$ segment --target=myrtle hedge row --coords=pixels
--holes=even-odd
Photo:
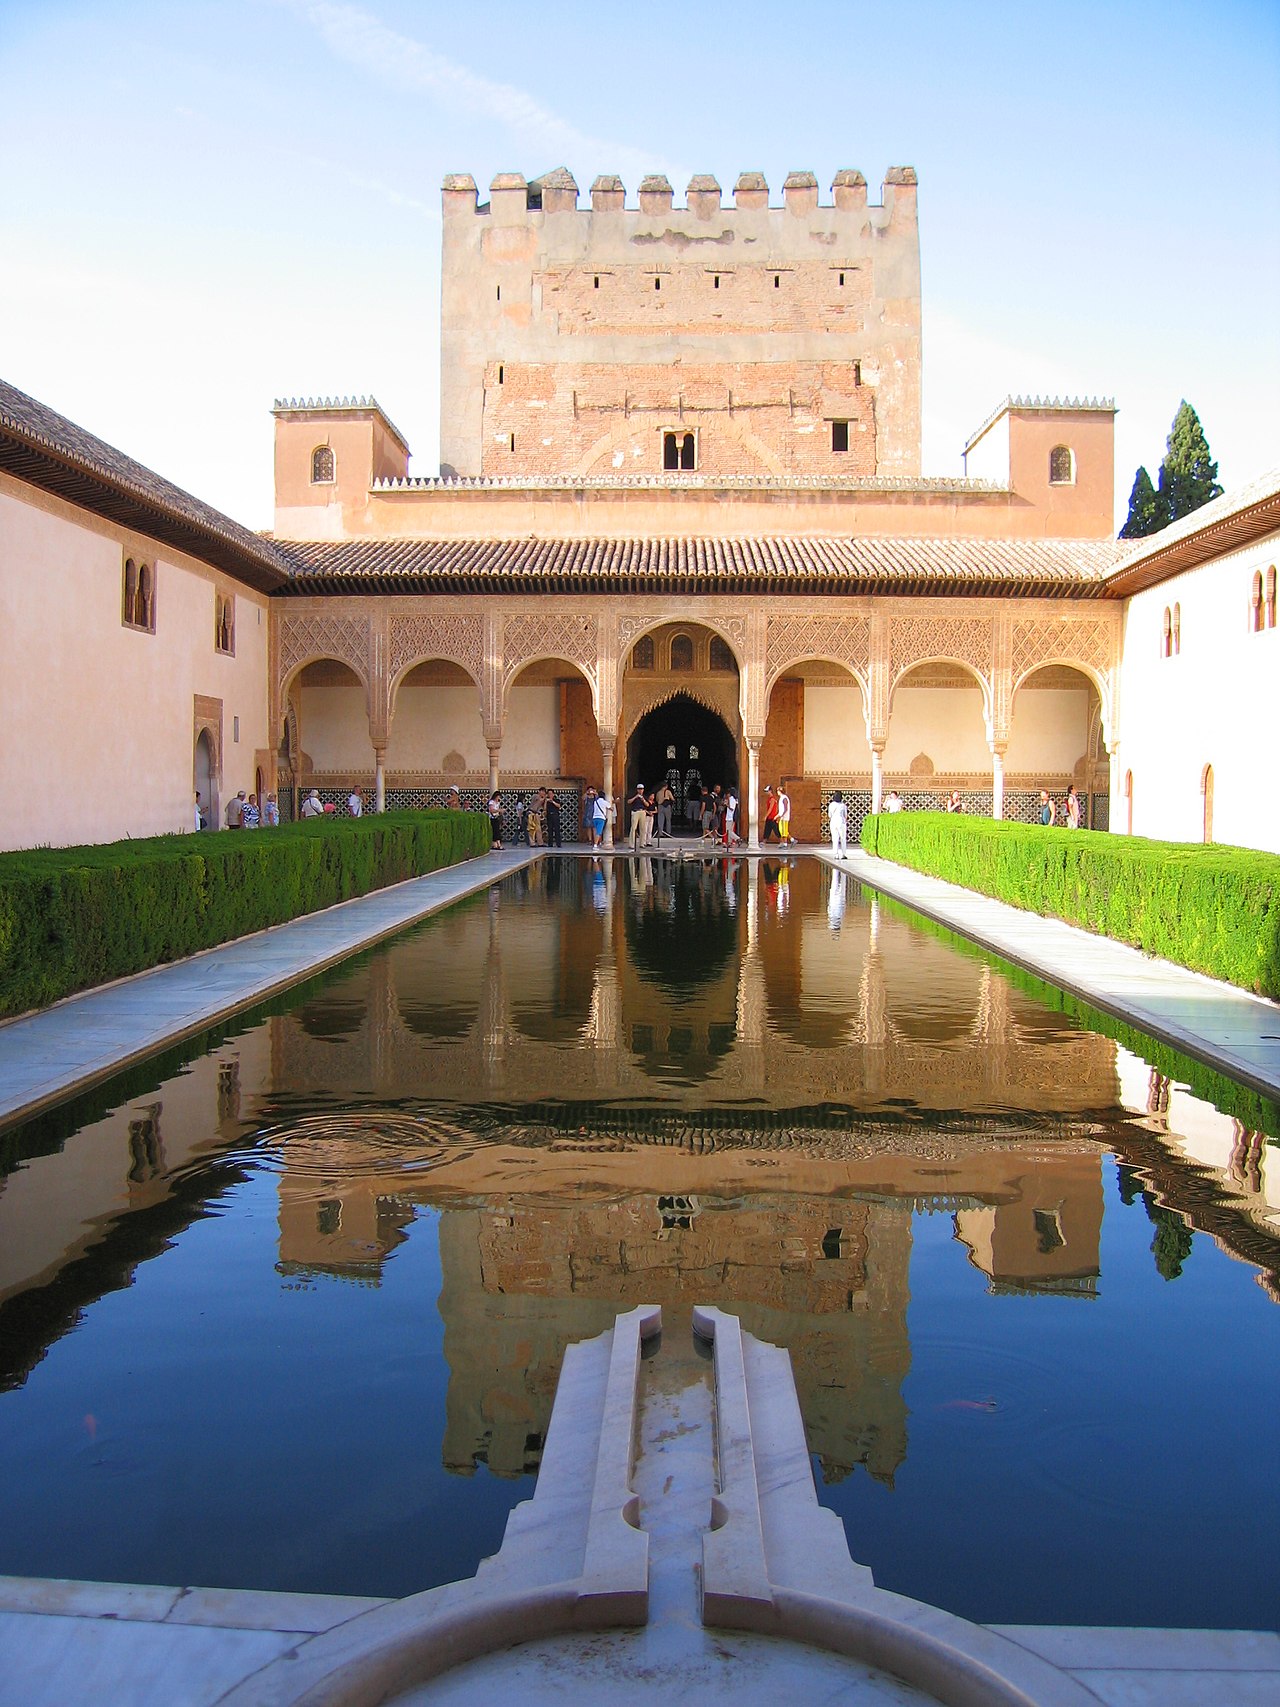
[[[934,813],[899,813],[868,816],[862,825],[862,846],[877,856],[956,883],[1036,913],[1053,916],[1274,999],[1280,999],[1280,856],[1227,846],[1154,842],[1142,838]]]
[[[440,811],[378,815],[356,820],[320,818],[270,829],[160,837],[71,849],[38,849],[0,855],[0,1017],[48,1004],[69,993],[169,961],[479,854],[488,849],[490,838],[486,815]]]

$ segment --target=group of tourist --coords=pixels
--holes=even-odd
[[[523,845],[563,847],[563,814],[560,802],[552,788],[544,786],[537,789],[529,801],[521,794],[515,804],[517,839]],[[498,850],[503,847],[503,807],[500,793],[496,790],[490,795],[487,805],[491,834],[491,849]],[[451,798],[448,806],[454,807],[455,801]]]
[[[1055,801],[1046,790],[1040,790],[1040,801],[1039,822],[1045,826],[1060,824],[1070,829],[1079,829],[1081,821],[1081,805],[1079,797],[1073,785],[1069,785],[1066,794],[1060,803]]]
[[[237,830],[279,826],[280,821],[279,808],[276,793],[267,793],[260,804],[258,794],[239,790],[228,803],[225,814],[226,827],[231,830]],[[194,829],[198,831],[209,828],[209,821],[200,791],[194,793]]]
[[[762,837],[763,841],[779,840],[782,845],[791,845],[790,825],[791,802],[784,786],[775,791],[771,785],[765,784],[765,810]]]

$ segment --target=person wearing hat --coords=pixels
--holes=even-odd
[[[461,810],[460,790],[458,785],[450,785],[446,801],[446,809],[453,811]]]
[[[306,818],[315,818],[323,815],[323,807],[318,790],[313,788],[305,799],[301,808],[301,817]]]

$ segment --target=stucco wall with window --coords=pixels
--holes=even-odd
[[[0,480],[0,848],[57,845],[192,830],[196,696],[222,701],[221,801],[240,788],[253,791],[256,755],[267,746],[267,600],[209,566],[2,475]],[[154,571],[155,632],[124,625],[124,565],[128,556]],[[215,650],[215,599],[218,592],[235,594],[235,655]]]
[[[1123,779],[1131,772],[1134,834],[1198,842],[1204,835],[1204,772],[1212,766],[1212,840],[1280,852],[1280,792],[1275,785],[1274,747],[1280,720],[1280,627],[1254,628],[1250,599],[1254,575],[1280,563],[1280,531],[1260,543],[1169,578],[1132,597],[1127,608],[1121,682],[1121,741],[1112,781],[1111,825],[1122,830],[1129,818]],[[1177,606],[1180,614],[1178,652],[1164,656],[1164,614]]]

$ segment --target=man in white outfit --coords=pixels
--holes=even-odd
[[[833,855],[839,858],[847,856],[847,807],[841,791],[837,790],[832,793],[828,806],[828,815]]]

